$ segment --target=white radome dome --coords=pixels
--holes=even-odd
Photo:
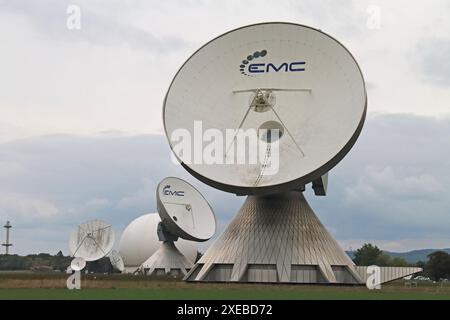
[[[159,247],[161,243],[158,238],[157,233],[157,228],[158,224],[161,220],[157,213],[150,213],[141,216],[132,221],[124,230],[121,236],[119,244],[119,252],[123,259],[126,268],[134,267],[138,267],[150,257]],[[197,254],[198,247],[196,242],[186,240],[179,238],[175,243],[175,245],[181,253],[193,262],[195,262]]]

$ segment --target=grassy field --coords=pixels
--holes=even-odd
[[[264,300],[281,299],[408,299],[445,299],[450,300],[450,284],[443,285],[428,283],[421,283],[416,287],[405,287],[402,281],[394,282],[383,286],[381,290],[369,290],[361,286],[329,286],[250,284],[189,283],[174,279],[162,279],[137,276],[119,275],[82,276],[81,284],[82,290],[69,290],[65,288],[67,274],[4,273],[0,273],[0,299],[188,299],[260,299]]]

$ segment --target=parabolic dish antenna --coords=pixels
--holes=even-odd
[[[261,23],[240,28],[226,33],[209,42],[193,54],[182,66],[174,78],[164,99],[163,116],[165,131],[172,149],[183,166],[196,178],[218,189],[239,194],[265,194],[297,189],[323,176],[345,156],[354,144],[362,128],[365,119],[367,100],[363,75],[352,54],[337,40],[319,30],[293,23]],[[264,162],[239,164],[231,159],[231,164],[208,164],[194,161],[185,154],[179,154],[176,150],[177,141],[171,136],[179,129],[185,129],[194,137],[195,121],[201,121],[202,130],[218,129],[224,133],[228,129],[280,129],[279,146],[279,167],[276,174],[265,174]],[[235,135],[232,140],[224,142],[223,163],[233,155]]]
[[[367,108],[367,98],[363,75],[352,54],[338,41],[320,30],[296,24],[275,22],[250,25],[226,33],[212,40],[195,52],[182,66],[173,79],[164,101],[163,116],[165,131],[172,151],[187,171],[200,180],[218,189],[248,196],[235,218],[190,270],[184,279],[190,281],[259,282],[288,283],[337,283],[360,284],[364,283],[354,264],[321,223],[303,196],[304,186],[311,182],[316,195],[325,195],[327,186],[327,174],[351,149],[362,130]],[[258,161],[249,157],[257,153]],[[173,215],[166,213],[167,219]]]
[[[162,180],[158,185],[156,194],[157,200],[157,209],[162,222],[169,232],[176,236],[187,240],[198,241],[207,241],[214,235],[216,227],[216,221],[213,211],[208,203],[198,190],[184,180],[174,177],[169,177]]]
[[[124,262],[121,255],[115,250],[112,250],[110,254],[109,253],[109,258],[111,263],[114,268],[115,269],[121,272],[123,272],[125,268]]]
[[[100,220],[92,220],[78,226],[78,228],[72,232],[69,243],[69,248],[72,256],[82,258],[86,261],[95,261],[107,255],[113,247],[115,236],[112,226]]]
[[[80,271],[85,268],[86,264],[86,262],[83,258],[79,257],[75,258],[71,261],[71,263],[70,268],[74,271]]]

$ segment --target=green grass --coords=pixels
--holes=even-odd
[[[221,299],[250,299],[265,300],[288,299],[333,299],[344,300],[367,299],[371,300],[386,299],[405,300],[415,299],[450,300],[450,294],[446,293],[432,292],[422,292],[412,291],[408,292],[376,291],[361,290],[356,288],[354,291],[336,289],[332,290],[325,289],[305,290],[272,290],[226,289],[178,289],[172,288],[150,289],[132,289],[128,288],[110,289],[84,289],[78,290],[56,289],[0,289],[0,299],[59,299],[63,300],[68,299],[99,299],[103,300],[116,299],[180,299],[184,300],[197,299],[204,299],[208,300]]]
[[[382,299],[406,300],[421,299],[439,300],[443,299],[450,300],[450,283],[442,285],[428,282],[422,282],[416,287],[405,287],[403,280],[383,285],[381,290],[369,290],[363,286],[291,285],[221,283],[187,283],[178,279],[125,275],[83,275],[81,282],[82,290],[69,290],[65,288],[67,275],[63,273],[0,273],[0,299],[140,299],[179,299],[183,300],[196,299],[254,299],[261,300],[284,299],[336,299],[340,300],[365,299],[373,300]]]

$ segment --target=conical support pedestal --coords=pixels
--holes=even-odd
[[[182,275],[186,275],[188,270],[192,268],[194,264],[179,251],[176,247],[172,241],[164,241],[156,252],[142,264],[141,269],[145,274],[150,275],[158,275],[171,274],[176,275],[180,274]]]
[[[354,264],[328,232],[316,216],[301,192],[293,191],[269,196],[249,196],[237,215],[223,233],[206,252],[184,279],[188,281],[208,281],[309,283],[337,283],[360,284],[364,282],[356,271]]]

